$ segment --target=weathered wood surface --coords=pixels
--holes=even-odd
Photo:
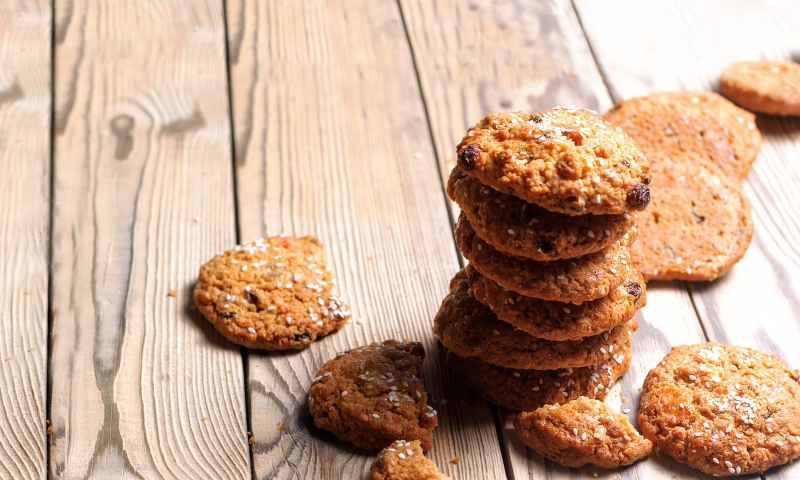
[[[0,416],[0,478],[42,478],[46,473],[47,343],[48,267],[50,199],[50,103],[51,99],[50,50],[51,6],[48,0],[25,2],[0,2],[0,264]]]
[[[431,456],[445,472],[457,478],[505,478],[503,465],[491,410],[456,385],[446,374],[431,331],[432,320],[458,264],[428,127],[400,12],[394,3],[363,0],[340,5],[328,2],[229,2],[229,30],[241,239],[245,240],[268,234],[313,234],[323,240],[342,295],[352,305],[353,321],[342,330],[298,353],[265,355],[250,351],[248,375],[256,478],[364,478],[374,457],[315,430],[307,412],[307,390],[319,367],[341,350],[389,338],[409,338],[423,342],[427,353],[423,374],[434,407],[441,415]],[[457,466],[448,463],[455,456],[462,457]]]
[[[514,434],[509,412],[492,409],[448,376],[429,328],[460,260],[452,240],[451,222],[458,209],[443,193],[457,144],[468,127],[491,110],[533,110],[568,104],[604,111],[616,100],[661,90],[715,89],[720,70],[731,61],[750,58],[797,59],[800,55],[800,5],[791,0],[671,2],[625,0],[455,1],[252,2],[232,0],[55,3],[32,0],[0,4],[0,254],[5,262],[0,285],[0,478],[125,478],[365,478],[373,457],[314,429],[305,401],[311,380],[322,363],[344,349],[392,337],[422,340],[428,352],[423,375],[440,418],[431,457],[451,478],[570,478],[598,473],[600,478],[704,478],[660,453],[621,471],[560,468],[524,447]],[[635,417],[642,380],[671,346],[710,339],[772,351],[800,367],[800,253],[800,198],[793,189],[800,181],[798,120],[758,117],[765,146],[744,188],[753,205],[757,233],[745,258],[723,279],[709,284],[651,283],[634,340],[634,364],[606,401]],[[200,264],[235,243],[277,233],[318,235],[323,241],[342,296],[353,306],[353,322],[302,352],[266,354],[244,351],[221,338],[192,308],[191,293]],[[785,479],[800,476],[797,465],[769,471],[766,478]],[[53,306],[51,356],[47,359],[48,302]],[[48,452],[45,434],[48,407],[53,429]],[[55,64],[51,92],[50,45],[52,27]],[[50,103],[54,105],[54,138],[50,138]]]
[[[800,20],[800,3],[783,0],[759,2],[736,1],[664,2],[625,0],[602,2],[576,0],[577,10],[615,101],[656,91],[677,90],[717,90],[719,75],[724,67],[735,61],[765,59],[790,60],[800,54],[800,37],[796,34]],[[800,205],[796,187],[800,178],[798,120],[759,116],[757,122],[763,134],[763,149],[743,187],[753,207],[755,234],[746,256],[727,275],[715,282],[690,284],[691,297],[709,340],[752,347],[779,355],[796,368],[800,365],[800,261],[797,241],[800,225]],[[767,473],[766,478],[800,478],[800,465],[793,464]]]
[[[192,308],[191,293],[200,264],[235,241],[235,219],[223,9],[220,1],[152,1],[132,2],[58,2],[55,21],[55,165],[54,174],[51,399],[52,427],[50,475],[57,478],[244,478],[250,473],[241,350],[220,337]]]

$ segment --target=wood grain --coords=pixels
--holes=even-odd
[[[440,168],[445,182],[454,163],[455,146],[470,126],[492,110],[535,110],[569,104],[597,110],[607,109],[612,103],[572,6],[569,1],[524,2],[429,2],[401,0],[404,15],[436,144]],[[653,284],[648,289],[648,304],[638,315],[641,327],[633,336],[633,362],[630,370],[606,401],[616,408],[632,409],[627,416],[635,423],[640,387],[648,371],[660,361],[672,345],[702,341],[704,336],[686,289],[681,284],[663,285]],[[501,431],[510,478],[570,478],[575,475],[589,475],[598,470],[590,468],[571,470],[554,465],[523,445],[517,438],[510,420],[511,412],[503,411]],[[659,454],[650,459],[612,475],[624,478],[671,478],[676,472],[672,466],[667,467]],[[679,471],[688,478],[700,478],[687,469]]]
[[[58,2],[56,14],[55,77],[56,117],[53,231],[53,315],[51,373],[51,410],[54,432],[51,442],[50,474],[57,478],[242,478],[250,475],[241,352],[212,330],[192,308],[191,292],[200,265],[235,240],[231,146],[226,76],[223,5],[216,0],[138,2]]]
[[[756,59],[790,60],[800,52],[800,39],[796,34],[796,26],[800,20],[800,3],[777,0],[761,2],[757,5],[746,1],[713,1],[682,3],[642,2],[618,0],[600,5],[596,2],[577,0],[576,5],[599,62],[616,100],[661,90],[716,90],[721,69],[734,61]],[[797,237],[800,220],[800,203],[795,192],[800,173],[798,159],[798,120],[759,116],[758,123],[764,138],[761,154],[744,184],[745,193],[752,203],[755,234],[747,254],[726,276],[712,283],[695,283],[690,286],[692,298],[710,340],[752,347],[778,355],[795,367],[800,366],[800,266]],[[766,478],[796,478],[800,476],[800,466],[793,464],[767,472]],[[718,21],[724,10],[725,22]],[[662,41],[667,33],[671,41]],[[614,23],[609,22],[613,11]]]
[[[392,2],[353,1],[338,6],[325,2],[229,2],[229,33],[238,179],[237,195],[242,240],[270,234],[314,234],[323,240],[342,295],[353,307],[353,321],[342,330],[296,354],[250,354],[248,375],[254,445],[254,462],[256,478],[364,478],[374,457],[343,444],[330,435],[315,430],[307,412],[307,390],[319,367],[339,351],[378,340],[403,337],[422,341],[427,351],[423,374],[433,405],[441,413],[431,456],[444,472],[458,478],[505,478],[492,413],[446,375],[431,332],[432,320],[458,264],[433,149],[400,13]],[[458,466],[448,463],[455,456],[462,457]]]
[[[0,258],[2,262],[0,279],[0,478],[44,478],[46,474],[46,440],[48,320],[48,275],[50,184],[50,117],[51,77],[50,58],[51,4],[45,1],[0,2],[0,173]]]

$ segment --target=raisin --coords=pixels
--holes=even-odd
[[[641,285],[637,282],[630,282],[626,287],[627,292],[631,295],[635,297],[637,301],[641,298],[643,291]]]
[[[539,250],[546,254],[552,252],[555,247],[555,242],[552,236],[539,236],[538,241],[538,246]]]
[[[222,311],[224,312],[220,312],[220,316],[224,318],[229,319],[233,317],[233,312],[229,311]]]
[[[459,165],[465,170],[471,170],[475,168],[476,162],[479,157],[480,159],[480,148],[476,145],[469,145],[460,152],[459,158]]]
[[[531,120],[535,123],[539,123],[543,120],[542,119],[540,116],[536,115],[531,118]]]
[[[650,189],[644,184],[640,183],[633,186],[627,196],[627,202],[630,207],[636,210],[642,210],[646,208],[650,201]]]
[[[304,342],[302,343],[310,342],[310,336],[306,333],[302,333],[304,334],[298,334],[294,335],[294,341]]]

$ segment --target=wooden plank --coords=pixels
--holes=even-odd
[[[428,129],[399,10],[394,3],[351,0],[342,5],[325,2],[228,2],[229,31],[241,236],[244,241],[267,234],[313,234],[323,240],[342,295],[352,306],[354,322],[299,353],[249,354],[249,384],[256,478],[363,478],[374,457],[315,430],[307,411],[307,390],[319,367],[341,350],[389,338],[409,338],[423,342],[427,352],[423,376],[440,419],[431,456],[443,471],[458,478],[505,478],[491,411],[484,405],[468,403],[469,395],[446,375],[431,332],[433,318],[458,264]],[[462,457],[458,466],[448,463],[455,455]]]
[[[473,1],[468,4],[453,1],[435,2],[401,0],[402,7],[434,136],[441,172],[445,182],[455,161],[455,147],[469,127],[491,110],[535,110],[568,104],[601,111],[610,107],[612,103],[570,1],[555,0],[540,2],[503,2]],[[641,327],[633,336],[633,362],[630,370],[606,401],[617,408],[632,408],[628,418],[635,421],[640,388],[646,374],[666,353],[672,345],[701,341],[704,337],[687,292],[682,285],[651,285],[648,289],[648,305],[638,313]],[[503,423],[501,429],[510,478],[569,478],[575,475],[589,475],[598,469],[589,468],[572,471],[554,465],[520,443],[513,430],[508,412],[501,412]],[[651,459],[614,474],[627,478],[671,478],[677,471],[666,467],[659,454]],[[691,479],[692,471],[678,471]]]
[[[0,173],[0,256],[3,266],[0,276],[0,407],[0,478],[43,478],[46,474],[46,441],[48,318],[48,275],[50,184],[50,135],[51,67],[50,60],[51,6],[48,0],[0,4]]]
[[[50,474],[58,478],[243,478],[250,474],[241,350],[224,340],[193,310],[191,294],[200,264],[235,241],[231,144],[225,58],[225,28],[222,3],[214,0],[154,1],[132,2],[58,2],[56,14],[55,91],[56,113],[53,233],[53,325],[51,385],[52,436]]]
[[[622,0],[602,3],[580,0],[575,4],[616,100],[661,90],[715,90],[721,70],[734,61],[754,59],[788,60],[800,53],[800,39],[795,32],[800,20],[800,3],[782,0],[754,3],[743,1],[666,2]],[[797,120],[759,116],[758,125],[764,136],[761,154],[744,185],[745,193],[752,203],[755,226],[755,236],[746,255],[726,276],[712,283],[691,284],[692,298],[710,339],[726,343],[748,346],[779,355],[795,367],[800,365],[800,262],[796,239],[800,228],[800,204],[794,191],[800,176],[800,167],[796,161],[800,146],[796,133],[800,124]],[[800,465],[793,464],[767,473],[766,478],[800,478]],[[720,12],[724,12],[725,21],[720,21]]]

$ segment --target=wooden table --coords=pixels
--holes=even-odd
[[[517,441],[505,411],[490,407],[449,376],[433,343],[432,319],[461,263],[450,229],[456,210],[442,191],[454,158],[454,147],[469,126],[491,110],[534,110],[568,104],[604,111],[619,99],[662,90],[714,90],[722,67],[741,59],[789,59],[800,55],[800,1],[515,0],[341,0],[186,0],[136,1],[14,0],[0,2],[0,471],[0,478],[365,478],[372,457],[314,429],[305,404],[310,380],[324,361],[348,348],[391,337],[420,339],[428,350],[423,375],[441,420],[430,457],[454,479],[614,477],[650,479],[702,477],[659,453],[622,471],[568,470],[545,461]],[[727,276],[711,284],[651,283],[634,340],[634,364],[608,401],[635,417],[642,378],[673,345],[709,340],[756,347],[800,365],[800,120],[759,116],[764,146],[744,189],[753,206],[756,234],[746,256]],[[200,264],[238,242],[277,233],[318,235],[324,242],[342,294],[353,307],[353,322],[302,352],[269,354],[241,349],[218,335],[192,306],[191,293]],[[800,463],[764,474],[769,479],[800,478]]]

